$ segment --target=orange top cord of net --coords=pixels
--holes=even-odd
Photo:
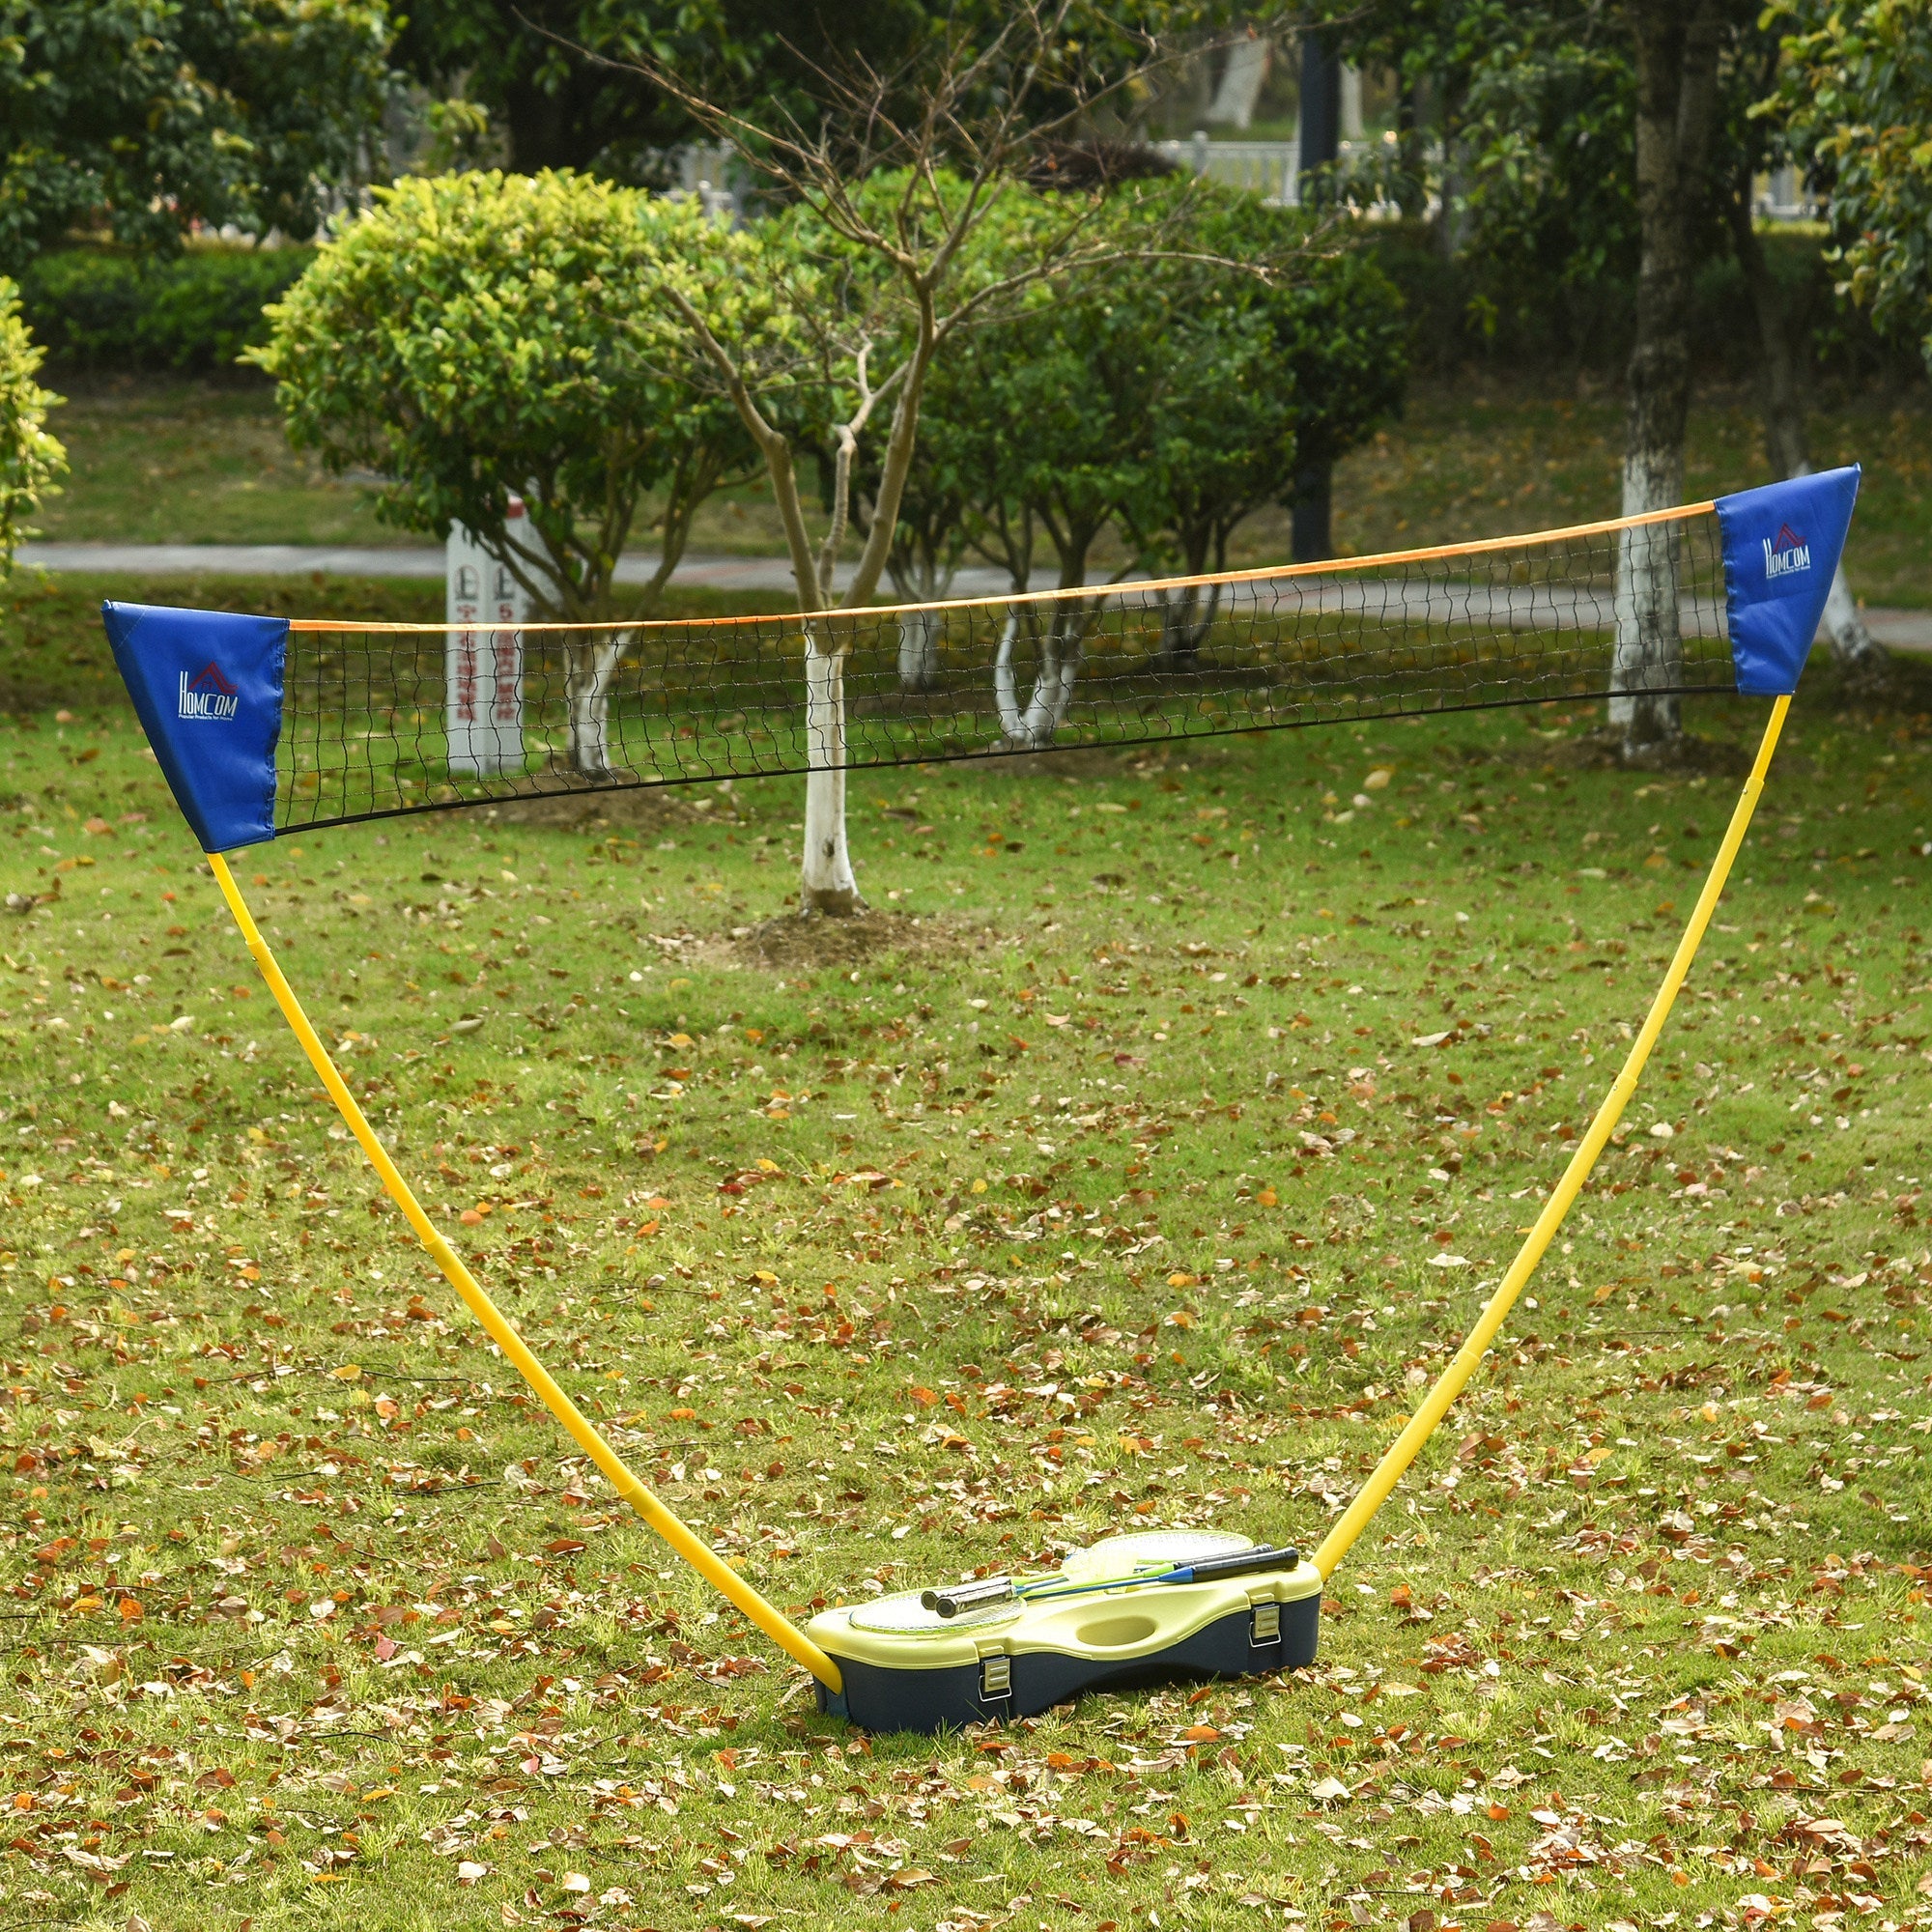
[[[808,613],[752,613],[695,618],[540,622],[520,627],[554,632],[698,630],[792,620],[807,622],[861,617],[889,617],[902,612],[999,609],[1070,601],[1094,601],[1184,588],[1281,582],[1527,548],[1675,522],[1687,522],[1716,511],[1716,498],[1579,525],[1519,534],[1366,555],[1202,575],[1120,581],[1116,582],[911,604],[835,607]],[[470,623],[298,618],[288,620],[291,634],[497,634],[507,628],[501,621]]]

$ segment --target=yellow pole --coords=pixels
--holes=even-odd
[[[222,855],[211,853],[208,860],[235,921],[271,994],[337,1108],[429,1254],[483,1327],[546,1406],[645,1522],[756,1626],[837,1694],[843,1685],[838,1664],[714,1552],[632,1473],[556,1383],[435,1227],[365,1119],[261,934]]]
[[[1692,962],[1748,827],[1789,707],[1789,696],[1776,697],[1752,767],[1690,918],[1643,1025],[1619,1074],[1525,1241],[1458,1353],[1318,1549],[1312,1561],[1325,1581],[1371,1521],[1475,1371],[1581,1189],[1631,1097]]]

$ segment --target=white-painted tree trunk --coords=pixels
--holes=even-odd
[[[1062,636],[1063,614],[1055,612],[1040,635],[1040,661],[1031,695],[1023,710],[1018,702],[1012,657],[1020,621],[1016,612],[1009,613],[1002,632],[994,668],[994,690],[1003,734],[1009,746],[1021,752],[1050,747],[1070,707],[1079,670],[1080,639]]]
[[[1231,126],[1241,131],[1249,128],[1262,89],[1265,84],[1271,63],[1271,43],[1252,30],[1230,43],[1216,92],[1204,116],[1209,126]]]
[[[1681,698],[1658,694],[1665,687],[1681,685],[1683,676],[1678,596],[1680,538],[1677,524],[1642,526],[1620,532],[1614,604],[1616,633],[1611,680],[1610,723],[1623,731],[1627,750],[1634,751],[1675,737],[1680,729]],[[1681,450],[1634,451],[1626,457],[1623,475],[1623,514],[1628,516],[1675,505],[1683,500]]]
[[[941,645],[945,628],[942,614],[928,611],[908,611],[898,617],[899,641],[897,670],[901,692],[914,696],[938,689],[942,676]],[[889,558],[888,570],[895,592],[904,605],[920,605],[938,601],[950,595],[955,573],[952,566],[941,567],[926,555],[909,559],[901,555]]]
[[[611,693],[618,667],[632,639],[627,632],[603,641],[566,645],[567,755],[572,772],[594,781],[611,776],[609,722]]]
[[[1885,685],[1890,672],[1890,659],[1861,617],[1840,558],[1834,570],[1822,619],[1836,668],[1853,684],[1874,693]],[[1812,474],[1811,462],[1802,457],[1787,472],[1794,477]]]
[[[898,619],[899,639],[897,669],[901,691],[911,696],[937,690],[941,680],[940,641],[944,632],[944,618],[939,612],[915,609],[901,613]]]
[[[802,872],[802,909],[809,912],[846,917],[864,910],[849,859],[845,825],[846,746],[842,651],[822,652],[815,630],[809,625],[806,631],[805,677],[808,769]]]
[[[1824,624],[1839,668],[1856,675],[1883,675],[1889,669],[1889,658],[1861,617],[1841,562],[1835,569],[1824,611]]]

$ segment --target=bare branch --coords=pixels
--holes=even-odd
[[[682,292],[668,292],[767,461],[805,609],[830,605],[832,567],[849,526],[851,474],[862,432],[884,399],[894,403],[879,481],[848,603],[868,600],[885,567],[914,450],[926,375],[934,355],[953,330],[996,321],[1028,291],[1047,279],[1156,257],[1267,273],[1262,265],[1219,262],[1195,250],[1113,246],[1089,237],[1098,203],[1084,205],[1037,241],[1033,261],[974,289],[952,287],[966,248],[998,206],[997,185],[1021,171],[1027,153],[1063,135],[1100,102],[1163,57],[1150,39],[1129,72],[1098,73],[1066,33],[1076,0],[1014,0],[977,43],[969,25],[952,20],[893,67],[815,58],[783,42],[808,77],[819,112],[812,126],[782,106],[744,112],[651,57],[615,60],[546,33],[546,37],[606,71],[633,74],[679,104],[708,133],[734,141],[750,164],[813,213],[831,235],[875,261],[898,285],[911,338],[883,381],[871,371],[875,320],[841,346],[813,299],[795,303],[828,382],[838,384],[832,364],[855,357],[857,406],[835,432],[832,526],[813,554],[798,497],[790,440],[759,406],[786,377],[761,350],[757,367],[726,351]],[[903,176],[884,209],[859,192],[859,185],[889,169]]]
[[[865,339],[857,352],[855,380],[859,394],[859,405],[851,417],[838,426],[831,525],[819,549],[817,579],[821,601],[828,605],[832,602],[836,559],[845,534],[849,512],[851,471],[858,445],[858,439],[878,398],[868,380],[868,364],[872,344]]]
[[[857,57],[838,69],[811,58],[788,39],[780,42],[811,78],[823,111],[816,128],[808,128],[781,107],[758,120],[713,98],[669,67],[649,58],[614,59],[517,14],[529,30],[596,68],[640,78],[680,105],[706,132],[734,141],[749,163],[782,188],[805,197],[835,229],[863,245],[877,247],[884,238],[854,210],[843,185],[883,169],[906,167],[918,172],[937,156],[955,155],[965,174],[982,183],[1008,171],[1023,147],[1051,143],[1136,77],[1168,57],[1148,38],[1143,61],[1119,75],[1059,74],[1062,98],[1048,104],[1041,99],[1053,55],[1063,48],[1072,0],[1020,0],[983,45],[970,46],[966,27],[956,25],[915,50],[895,70],[882,72]],[[977,126],[966,103],[991,96],[1001,103]],[[909,123],[899,120],[892,102],[910,94],[920,110]]]
[[[807,611],[822,608],[816,566],[798,496],[789,443],[759,411],[738,364],[683,292],[668,282],[663,291],[720,371],[743,422],[763,453],[784,526],[799,593]]]

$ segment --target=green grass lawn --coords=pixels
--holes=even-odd
[[[127,711],[100,694],[0,720],[0,884],[31,912],[0,912],[0,1308],[9,1406],[1,1510],[11,1671],[0,1708],[14,1828],[0,1880],[6,1923],[175,1928],[831,1925],[1593,1927],[1926,1922],[1927,1698],[1924,1140],[1932,1089],[1924,933],[1932,688],[1918,671],[1886,721],[1845,715],[1814,673],[1710,941],[1624,1128],[1483,1375],[1329,1589],[1319,1665],[1293,1678],[1103,1697],[984,1737],[861,1738],[815,1718],[802,1675],[668,1558],[507,1374],[376,1189],[263,993]],[[774,1599],[800,1611],[983,1566],[1028,1566],[1128,1525],[1210,1523],[1305,1545],[1346,1501],[1499,1274],[1639,1020],[1731,806],[1734,779],[1604,773],[1578,755],[1583,705],[854,780],[854,850],[875,923],[770,934],[796,876],[797,782],[617,798],[571,824],[466,813],[308,836],[243,854],[237,870],[365,1106],[481,1278],[639,1470]],[[1693,725],[1747,746],[1764,707],[1710,702]]]
[[[69,381],[67,403],[50,420],[68,449],[71,471],[62,490],[34,519],[47,540],[126,543],[243,543],[419,547],[434,540],[377,518],[374,480],[329,478],[312,458],[289,450],[270,385],[252,383],[123,377]],[[691,547],[703,552],[782,554],[784,543],[781,522],[760,489],[722,493],[701,511]],[[640,527],[632,547],[649,549],[653,534]]]
[[[424,539],[376,522],[365,486],[330,480],[286,448],[269,388],[127,381],[77,391],[54,422],[69,447],[74,474],[37,521],[50,539],[132,542],[422,543]],[[1405,417],[1343,462],[1336,477],[1335,531],[1344,554],[1358,554],[1593,520],[1618,514],[1622,403],[1612,388],[1583,395],[1472,377],[1454,384],[1416,384]],[[1932,399],[1923,390],[1831,399],[1813,420],[1814,456],[1821,465],[1861,460],[1867,470],[1847,562],[1856,593],[1874,605],[1922,608],[1932,603]],[[1700,496],[1767,482],[1756,404],[1747,393],[1719,390],[1702,396],[1692,413],[1687,488]],[[768,498],[748,489],[720,496],[701,512],[691,541],[697,553],[781,554],[782,536]],[[1237,532],[1230,562],[1243,567],[1283,560],[1291,554],[1287,513],[1271,509],[1253,516]]]
[[[1619,392],[1601,388],[1587,396],[1555,394],[1472,379],[1453,385],[1416,384],[1405,419],[1343,461],[1336,477],[1336,531],[1346,553],[1361,554],[1618,516],[1624,407]],[[1860,461],[1864,467],[1858,514],[1844,559],[1853,593],[1872,605],[1920,609],[1932,604],[1932,396],[1919,386],[1904,393],[1843,396],[1817,410],[1810,424],[1813,460],[1820,468]],[[1747,391],[1701,392],[1692,411],[1687,448],[1686,498],[1693,500],[1775,480],[1764,459],[1758,405]],[[1258,517],[1242,529],[1247,562],[1286,554],[1286,518],[1272,525]]]
[[[274,543],[384,545],[418,543],[423,540],[378,522],[365,487],[327,477],[313,461],[289,450],[270,388],[266,384],[125,377],[71,380],[65,384],[68,400],[49,422],[66,446],[71,470],[60,496],[50,499],[33,521],[47,540],[123,543]]]

